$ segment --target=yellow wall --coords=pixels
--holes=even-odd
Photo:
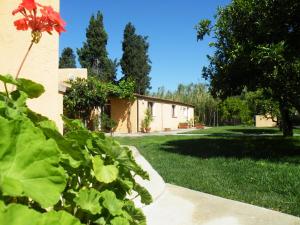
[[[62,124],[60,116],[62,112],[62,99],[58,92],[58,57],[59,40],[58,35],[54,31],[52,36],[45,33],[44,34],[39,44],[34,45],[22,70],[20,77],[33,80],[44,85],[46,91],[40,98],[27,102],[30,108],[48,117],[56,122],[62,132]],[[2,0],[0,3],[0,60],[0,74],[10,74],[15,75],[31,41],[31,35],[30,31],[17,31],[12,22],[21,16],[12,16],[12,12],[22,0]],[[59,0],[39,0],[41,4],[49,5],[53,6],[55,10],[59,10]]]
[[[276,122],[272,122],[274,121],[270,118],[266,118],[266,116],[262,115],[256,115],[255,118],[256,123],[256,127],[275,127],[277,125]]]
[[[115,132],[124,133],[132,133],[137,132],[137,123],[136,125],[137,117],[137,110],[136,105],[137,105],[136,101],[130,101],[126,99],[110,98],[111,104],[111,118],[118,123],[117,128],[116,127]]]
[[[178,127],[179,123],[184,122],[186,122],[190,120],[194,121],[194,108],[178,104],[165,102],[163,101],[155,101],[144,99],[138,99],[139,111],[139,128],[141,128],[141,125],[143,120],[145,116],[145,113],[147,109],[149,101],[154,103],[153,108],[153,121],[150,126],[151,127],[151,131],[163,131],[166,129],[176,130]],[[172,112],[172,105],[175,105],[175,117],[173,117]]]

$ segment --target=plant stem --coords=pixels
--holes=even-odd
[[[33,41],[32,41],[23,59],[21,63],[17,73],[15,79],[18,79],[20,73],[23,66],[25,62],[32,47],[34,43]]]
[[[8,90],[7,85],[5,82],[4,85],[7,97],[9,98],[9,94]]]

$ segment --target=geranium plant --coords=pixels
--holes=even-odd
[[[149,179],[148,174],[136,163],[130,150],[119,145],[115,140],[106,137],[101,133],[88,131],[80,121],[64,118],[68,131],[64,136],[59,133],[54,123],[45,117],[34,112],[27,107],[26,103],[27,99],[38,98],[44,91],[43,86],[33,81],[8,75],[0,75],[0,80],[6,88],[4,92],[0,92],[0,224],[11,225],[78,225],[82,224],[97,225],[129,225],[146,224],[145,217],[140,209],[136,208],[133,202],[128,196],[133,193],[141,196],[141,203],[148,204],[152,201],[151,196],[146,189],[136,183],[134,177],[139,176],[145,179]],[[32,0],[24,0],[13,13],[20,13],[25,16],[22,21],[15,22],[17,29],[25,30],[31,28],[33,38],[31,43],[38,43],[41,37],[42,31],[51,32],[54,28],[58,33],[64,30],[58,13],[53,11],[51,7],[45,7]],[[7,84],[14,85],[16,90],[9,92],[7,88]],[[34,24],[38,21],[44,21],[42,25]],[[43,14],[38,17],[38,9]]]

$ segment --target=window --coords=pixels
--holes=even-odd
[[[154,116],[153,110],[154,106],[154,103],[152,102],[148,102],[148,108],[150,111],[152,116]]]
[[[176,105],[172,105],[172,117],[175,118],[176,116]]]

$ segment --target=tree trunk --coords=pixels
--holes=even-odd
[[[281,102],[280,103],[281,122],[281,126],[284,138],[285,137],[289,137],[293,136],[293,127],[291,118],[290,113],[290,111],[288,105],[287,106],[286,102],[283,101]]]

